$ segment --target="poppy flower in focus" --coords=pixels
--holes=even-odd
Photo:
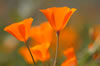
[[[40,10],[46,17],[53,28],[57,31],[58,31],[64,28],[65,26],[68,22],[71,16],[76,10],[75,8],[71,8],[71,9],[67,7],[51,7],[53,8],[42,9]]]
[[[74,50],[73,48],[69,48],[68,50],[64,51],[64,54],[67,58],[68,59],[64,61],[61,65],[62,66],[77,66],[77,60],[75,55]]]
[[[40,24],[40,26],[38,26],[32,27],[31,32],[30,34],[32,39],[41,44],[42,43],[51,42],[52,34],[53,29],[52,28],[48,22],[42,22],[44,23]]]
[[[28,40],[30,32],[31,25],[33,20],[33,18],[29,18],[27,19],[26,19],[20,22],[12,24],[4,28],[5,32],[6,31],[15,37],[19,40],[25,42],[27,41],[25,40]]]
[[[30,49],[32,53],[33,57],[35,61],[35,62],[39,60],[43,62],[49,59],[50,58],[50,54],[48,49],[50,45],[50,43],[42,43],[44,44],[40,44],[35,46],[31,48]],[[33,64],[33,62],[30,54],[27,48],[25,47],[21,47],[19,50],[19,52],[29,64]]]

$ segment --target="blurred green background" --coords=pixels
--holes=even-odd
[[[6,26],[15,22],[17,22],[24,19],[29,17],[33,17],[34,19],[33,25],[37,25],[44,21],[46,21],[46,20],[45,16],[41,13],[40,14],[40,9],[45,9],[51,7],[55,7],[53,6],[60,7],[67,6],[71,8],[77,8],[77,10],[74,15],[73,15],[69,21],[69,24],[70,26],[75,28],[77,33],[78,33],[79,38],[78,39],[80,45],[79,46],[78,50],[76,51],[78,59],[80,59],[81,56],[85,54],[85,51],[87,51],[88,45],[88,44],[92,42],[92,38],[89,36],[89,32],[90,28],[96,25],[100,24],[100,0],[0,0],[0,66],[28,66],[28,65],[24,60],[18,53],[18,48],[22,46],[23,44],[24,46],[24,44],[20,42],[13,37],[9,34],[3,30],[5,26]],[[85,66],[99,66],[99,63],[97,63],[93,59],[88,61],[87,62]],[[78,46],[77,43],[76,46]],[[82,66],[81,64],[80,66]]]

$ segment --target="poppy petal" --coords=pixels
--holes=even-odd
[[[77,62],[76,57],[71,57],[73,58],[68,59],[64,62],[60,65],[62,66],[77,66]]]
[[[32,52],[35,56],[35,53],[37,57],[38,55],[39,60],[44,61],[49,59],[50,57],[50,53],[49,55],[48,49],[50,45],[50,43],[44,43],[40,45],[36,45],[36,46],[32,48]]]
[[[53,9],[57,8],[55,7],[51,7],[53,8],[43,9],[40,10],[46,17],[53,28],[57,28],[56,27],[54,23],[55,20],[54,19]]]
[[[65,52],[64,50],[64,55],[68,58],[70,58],[74,56],[75,56],[74,49],[72,48],[67,49]]]
[[[4,28],[4,30],[11,34],[19,40],[21,41],[25,41],[24,40],[19,32],[18,27],[17,29],[18,25],[17,23],[13,23],[15,24],[11,24],[11,25]]]
[[[11,34],[18,39],[18,40],[23,41],[25,42],[29,37],[30,30],[33,19],[31,18],[27,18],[29,19],[26,19],[17,23],[12,24],[4,28],[4,30]]]
[[[63,22],[61,22],[65,19],[64,18],[69,10],[71,8],[65,7],[58,7],[60,8],[56,8],[52,11],[54,11],[54,16],[56,28],[56,30],[59,30],[63,24]]]
[[[66,24],[67,24],[71,16],[76,10],[77,9],[73,8],[65,15],[64,21],[62,27],[64,28]]]

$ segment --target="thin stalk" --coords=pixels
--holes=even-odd
[[[56,66],[57,60],[58,51],[59,45],[59,32],[60,31],[56,32],[57,38],[56,50],[54,61],[54,65],[52,66]]]
[[[30,54],[34,64],[35,66],[35,61],[32,54],[30,49],[28,43],[26,43],[26,46]]]

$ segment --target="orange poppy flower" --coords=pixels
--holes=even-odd
[[[67,7],[51,7],[53,8],[43,9],[39,10],[44,14],[53,28],[57,31],[58,31],[64,28],[65,26],[68,22],[68,21],[73,13],[77,10],[74,8],[71,9]]]
[[[67,60],[62,63],[61,66],[77,66],[77,60],[75,55],[74,50],[73,48],[69,48],[68,50],[64,51],[64,54],[67,58]]]
[[[40,26],[38,26],[32,27],[31,32],[31,34],[30,34],[32,38],[33,39],[39,43],[51,42],[52,34],[52,30],[53,32],[52,28],[48,22],[43,22],[45,23],[40,24]]]
[[[29,37],[30,30],[33,19],[34,18],[29,18],[27,19],[26,19],[20,22],[12,24],[4,28],[4,30],[11,34],[19,40],[22,41],[26,42],[26,41]]]
[[[40,44],[35,46],[31,48],[30,49],[34,58],[35,62],[39,60],[43,62],[49,59],[50,58],[50,54],[48,50],[48,49],[50,45],[50,43],[43,43],[45,44]],[[30,54],[27,48],[25,47],[21,47],[23,48],[20,48],[19,52],[29,64],[32,64],[33,62]]]

